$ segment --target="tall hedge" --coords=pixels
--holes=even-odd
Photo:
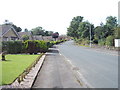
[[[28,40],[24,42],[24,44],[25,52],[28,53],[33,54],[34,53],[35,54],[39,52],[46,52],[48,49],[47,43],[44,41],[34,40],[36,41]]]
[[[41,54],[43,52],[44,53],[49,50],[47,49],[53,46],[53,45],[58,44],[65,41],[66,40],[52,41],[48,42],[37,40],[28,40],[26,41],[21,42],[23,41],[3,41],[2,44],[2,51],[5,51],[9,54],[16,54],[23,53],[36,54],[40,52]]]
[[[21,53],[23,49],[22,46],[22,41],[6,41],[8,42],[4,41],[2,43],[2,51],[5,51],[10,54],[14,54]]]

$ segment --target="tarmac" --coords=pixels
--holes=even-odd
[[[64,56],[60,54],[58,48],[57,50],[56,45],[54,48],[50,48],[49,52],[46,53],[46,55],[45,60],[41,69],[32,87],[33,88],[82,88],[84,87],[80,82],[75,76],[73,71],[73,67],[69,64]]]

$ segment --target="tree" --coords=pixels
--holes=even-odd
[[[104,28],[100,26],[97,26],[94,30],[95,33],[94,38],[97,40],[104,38],[104,33],[105,35],[104,30]]]
[[[116,39],[120,39],[120,27],[119,26],[114,29],[115,31],[114,30],[114,35]]]
[[[114,35],[114,30],[117,26],[117,21],[116,17],[110,16],[109,15],[106,19],[106,25],[104,25],[104,28],[105,32],[104,30],[105,36],[105,38],[109,36],[110,35]]]
[[[71,22],[69,28],[67,28],[67,35],[75,38],[79,38],[78,30],[79,26],[79,23],[81,23],[83,19],[83,17],[81,16],[76,16],[78,17],[74,17]]]
[[[59,37],[59,33],[57,32],[56,32],[52,34],[52,38],[54,38],[56,42],[56,37],[57,39]]]
[[[81,22],[79,25],[78,29],[78,33],[80,38],[84,38],[89,39],[90,37],[90,28],[91,30],[91,35],[93,40],[94,36],[94,33],[93,28],[94,30],[94,25],[89,23],[88,21],[84,21],[86,22]]]
[[[23,35],[22,37],[23,41],[29,40],[29,36],[27,35]]]
[[[112,16],[108,16],[106,19],[106,25],[111,28],[113,28],[117,26],[117,18]]]
[[[24,32],[28,32],[28,29],[26,28],[25,27]]]
[[[109,46],[114,46],[114,38],[115,40],[114,36],[108,36],[106,39],[106,45]]]
[[[32,31],[33,35],[43,35],[44,37],[45,33],[44,31],[45,31],[42,27],[38,26],[40,27],[33,28]]]
[[[45,31],[45,36],[52,36],[53,32],[54,31]]]
[[[52,36],[53,32],[54,31],[48,31],[49,36]]]
[[[13,28],[18,32],[22,31],[22,29],[21,28],[16,26],[17,25],[12,24]]]

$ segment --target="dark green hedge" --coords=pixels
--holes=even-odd
[[[24,49],[26,53],[34,54],[33,53],[35,54],[39,52],[43,52],[43,53],[47,51],[49,47],[48,47],[46,42],[44,41],[34,40],[36,41],[28,40],[24,42]]]
[[[53,45],[61,43],[67,40],[63,40],[53,41],[48,42],[37,40],[28,40],[23,42],[21,41],[3,41],[2,44],[2,51],[5,51],[9,54],[14,54],[25,53],[36,54],[40,52],[40,53],[44,53],[48,51],[48,48],[51,48]]]
[[[23,47],[22,42],[23,41],[6,41],[8,42],[4,41],[6,42],[2,42],[2,51],[5,51],[10,54],[14,54],[21,53],[23,48],[22,45]]]

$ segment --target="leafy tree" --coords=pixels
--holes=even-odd
[[[45,36],[52,36],[53,32],[54,31],[45,31]]]
[[[57,32],[56,32],[52,34],[52,38],[54,38],[56,42],[56,37],[57,39],[59,37],[59,33]]]
[[[45,36],[49,36],[49,35],[48,31],[45,31]]]
[[[76,37],[74,38],[79,38],[78,30],[79,26],[79,22],[80,24],[83,20],[83,17],[81,16],[76,16],[78,17],[74,17],[71,22],[69,28],[67,28],[67,32],[68,30],[67,35],[69,36]]]
[[[52,36],[53,32],[54,31],[48,31],[48,35],[51,36]]]
[[[112,16],[108,16],[106,19],[106,25],[111,28],[113,28],[117,26],[117,18]]]
[[[114,36],[108,36],[106,39],[106,45],[109,46],[113,46],[114,44]]]
[[[32,34],[35,35],[44,35],[42,36],[46,35],[44,33],[45,30],[41,27],[37,27],[32,29]]]
[[[28,29],[26,28],[25,27],[24,32],[28,32]]]
[[[84,44],[89,41],[90,37],[90,28],[91,30],[91,34],[93,42],[100,45],[105,45],[112,46],[113,44],[113,39],[116,38],[120,38],[120,27],[118,27],[117,21],[116,17],[110,16],[109,15],[106,19],[106,21],[105,26],[101,21],[100,26],[96,26],[94,29],[94,25],[89,23],[88,21],[83,21],[83,17],[79,16],[76,17],[74,17],[70,23],[70,25],[67,29],[67,35],[72,37],[75,38],[76,41],[80,43],[84,43]]]
[[[103,38],[104,36],[104,31],[103,33],[104,29],[104,28],[100,26],[97,26],[94,30],[95,33],[94,38],[98,40]]]
[[[94,30],[93,32],[94,27],[95,26],[91,24],[87,21],[84,22],[82,22],[79,24],[78,33],[80,37],[81,38],[85,38],[89,39],[90,37],[90,28],[91,30],[91,35],[93,40],[94,34]]]
[[[114,35],[116,39],[120,39],[120,27],[119,26],[114,29],[115,31],[114,30]]]
[[[27,35],[23,35],[22,37],[23,41],[29,40],[29,36]]]
[[[17,25],[12,24],[13,28],[18,32],[21,32],[23,30],[21,28],[16,26]]]

